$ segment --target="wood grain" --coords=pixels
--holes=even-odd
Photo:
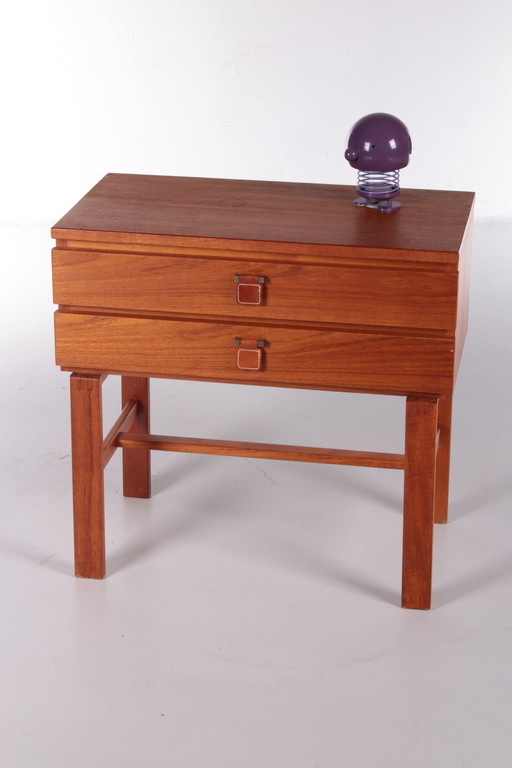
[[[271,459],[369,467],[375,468],[404,469],[404,455],[400,454],[356,451],[285,445],[180,437],[159,435],[132,435],[128,433],[119,433],[116,444],[124,449],[137,450],[142,446],[150,450],[219,455],[261,459]]]
[[[449,490],[451,434],[452,418],[452,396],[448,395],[439,400],[438,413],[438,433],[439,437],[438,441],[436,463],[436,480],[435,491],[434,522],[438,524],[445,524],[448,520]]]
[[[52,236],[58,239],[112,239],[116,241],[173,244],[215,241],[219,247],[221,240],[227,249],[234,248],[238,241],[257,243],[272,242],[278,251],[280,243],[299,243],[333,248],[359,248],[364,259],[364,250],[373,248],[409,252],[438,253],[438,260],[455,263],[474,196],[471,192],[450,192],[426,190],[401,190],[402,209],[396,214],[386,216],[372,210],[354,207],[355,187],[334,185],[114,174],[108,174],[67,214],[53,227]]]
[[[269,328],[239,324],[197,322],[79,314],[59,312],[55,316],[57,364],[76,370],[83,368],[109,372],[130,372],[148,377],[153,375],[257,383],[263,385],[285,385],[339,389],[354,389],[394,393],[411,392],[451,392],[453,376],[453,343],[445,339],[358,333],[313,331],[299,328]],[[262,370],[251,372],[241,371],[236,367],[235,337],[265,339],[265,364]]]
[[[455,376],[457,374],[461,359],[468,327],[469,307],[469,289],[472,245],[473,235],[473,205],[469,216],[459,255],[458,270],[458,285],[457,308],[456,335],[456,343]]]
[[[402,606],[406,608],[429,609],[431,601],[432,561],[434,506],[438,404],[437,398],[424,398],[408,397],[406,403],[405,471],[404,476],[404,523],[403,546]]]
[[[147,498],[151,497],[151,470],[150,451],[141,447],[135,450],[123,451],[123,494],[128,497]],[[145,378],[122,376],[122,403],[124,407],[134,398],[138,405],[136,418],[130,427],[128,434],[135,436],[149,432],[150,426],[150,392],[149,379]]]
[[[116,438],[120,431],[124,431],[128,432],[131,428],[137,417],[137,413],[139,406],[137,399],[129,399],[126,403],[119,417],[116,421],[103,441],[103,461],[102,459],[103,468],[105,468],[116,451]]]
[[[142,254],[95,253],[55,249],[53,253],[54,303],[87,307],[102,307],[143,311],[180,312],[265,319],[407,327],[413,328],[455,330],[457,305],[457,275],[453,273],[389,269],[292,265],[275,262],[269,264],[264,261],[240,261]],[[237,304],[234,276],[243,272],[265,275],[264,304],[255,306]]]
[[[104,496],[103,473],[103,442],[101,385],[104,377],[100,375],[86,375],[72,374],[70,379],[72,451],[73,491],[75,557],[75,573],[77,577],[101,579],[105,574]]]
[[[89,233],[68,229],[66,239],[58,238],[56,242],[57,250],[82,251],[93,253],[148,254],[215,259],[236,259],[241,262],[252,261],[277,262],[295,265],[330,266],[380,267],[419,271],[423,270],[440,272],[457,273],[458,255],[450,252],[407,250],[394,251],[384,248],[355,248],[347,246],[329,246],[320,244],[255,242],[240,240],[227,245],[226,241],[209,238],[178,238],[178,245],[175,241],[162,243],[148,234],[140,242],[129,240],[116,233],[96,233],[96,240],[83,239]]]

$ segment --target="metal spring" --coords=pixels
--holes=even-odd
[[[358,189],[362,192],[366,193],[371,196],[372,193],[380,195],[399,192],[399,169],[387,172],[373,171],[358,171]]]

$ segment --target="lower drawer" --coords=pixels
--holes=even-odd
[[[58,311],[55,316],[56,363],[67,370],[130,374],[299,387],[398,393],[450,393],[453,385],[454,343],[448,339],[398,335],[272,327],[214,322],[107,316]],[[260,340],[260,352],[249,355],[249,364],[240,369],[239,348],[255,346]]]

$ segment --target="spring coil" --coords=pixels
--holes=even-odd
[[[387,172],[373,171],[360,171],[358,173],[358,188],[360,192],[370,196],[373,194],[377,196],[398,194],[399,189],[399,170],[395,170]]]

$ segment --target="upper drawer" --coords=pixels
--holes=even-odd
[[[453,330],[456,324],[457,275],[453,273],[345,266],[322,266],[193,257],[88,252],[53,249],[54,302],[61,305],[228,316],[285,321],[315,322]],[[256,287],[245,289],[243,285],[246,274]],[[236,275],[242,275],[242,283],[236,283]],[[258,285],[257,276],[265,279]]]

